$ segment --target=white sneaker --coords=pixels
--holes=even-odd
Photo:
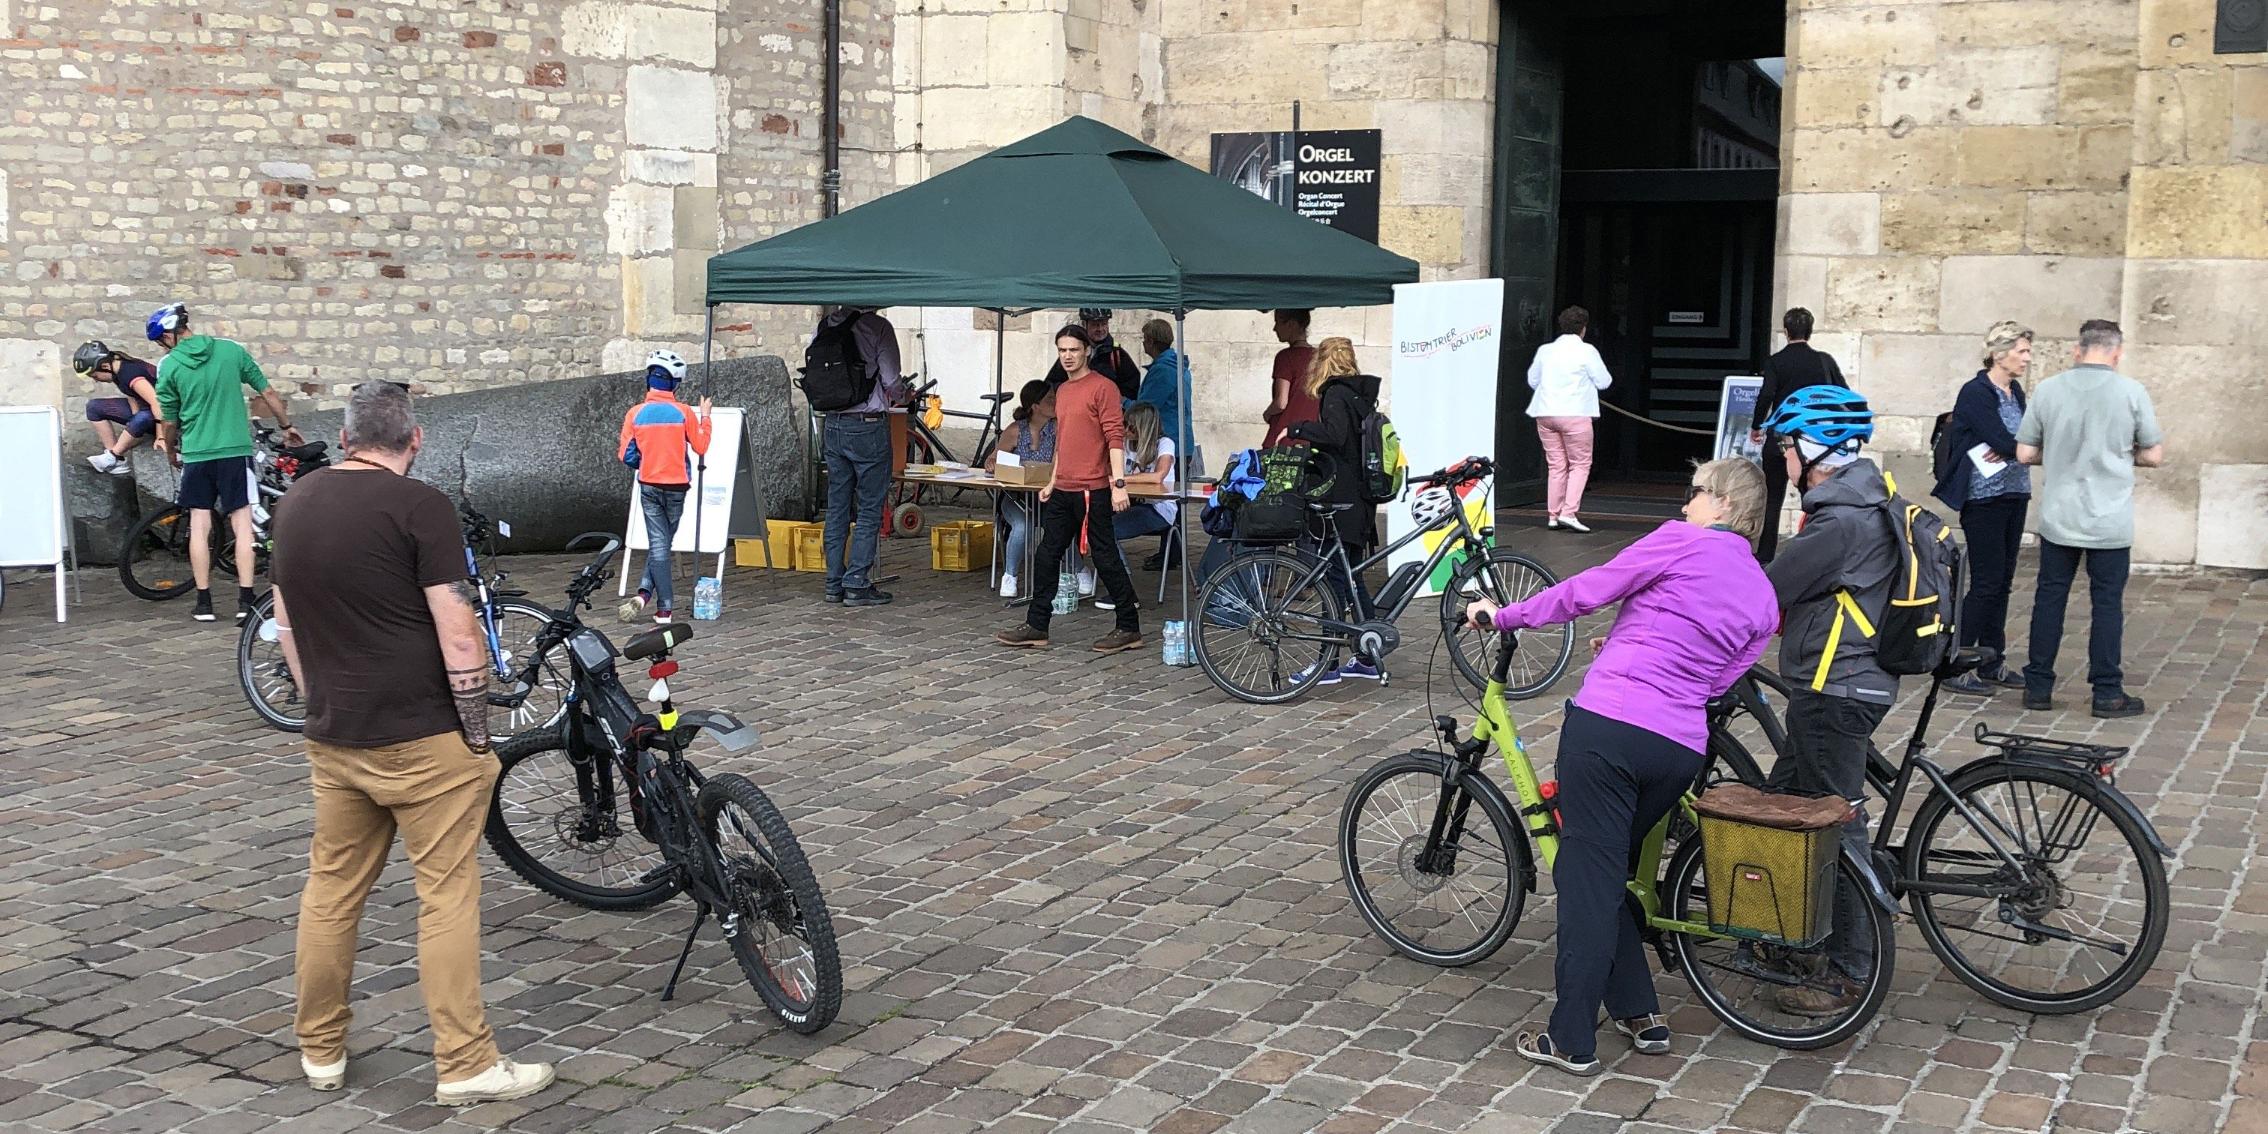
[[[1080,570],[1077,574],[1078,591],[1080,598],[1085,599],[1093,597],[1096,592],[1096,574],[1092,568]]]
[[[111,472],[121,464],[120,459],[107,451],[102,451],[86,457],[87,461],[94,470],[107,473]]]
[[[1002,573],[999,589],[999,596],[1005,599],[1013,599],[1019,595],[1019,581],[1017,576],[1011,573]]]
[[[1592,530],[1573,515],[1559,517],[1559,524],[1566,529],[1579,533],[1588,533]]]
[[[500,1058],[495,1065],[472,1079],[437,1085],[434,1102],[446,1106],[462,1106],[521,1098],[538,1092],[551,1084],[556,1076],[552,1065],[544,1063],[519,1064],[508,1058]]]
[[[1544,526],[1549,530],[1557,530],[1560,526],[1560,519],[1556,516],[1547,516],[1547,520]]]
[[[333,1091],[342,1089],[347,1062],[343,1057],[334,1064],[318,1065],[311,1062],[303,1055],[301,1059],[302,1069],[310,1089],[321,1091]]]

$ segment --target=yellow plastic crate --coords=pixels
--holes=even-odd
[[[1745,793],[1770,805],[1769,795],[1739,785],[1719,785],[1695,804],[1703,845],[1710,929],[1736,937],[1806,948],[1823,941],[1832,930],[1831,910],[1841,823],[1806,822],[1801,829],[1743,821],[1738,812],[1756,805],[1752,800],[1708,798],[1719,793]],[[1826,810],[1848,809],[1848,804],[1836,798]],[[1730,806],[1711,807],[1722,800]]]
[[[792,551],[791,561],[796,571],[824,573],[827,569],[824,544],[824,524],[815,522],[797,522],[789,537],[789,545]]]
[[[771,566],[767,554],[768,542],[752,539],[733,539],[734,565],[739,567],[766,568]]]
[[[960,520],[938,524],[931,529],[932,561],[933,569],[941,571],[968,572],[987,569],[992,564],[994,545],[994,526],[990,521]]]

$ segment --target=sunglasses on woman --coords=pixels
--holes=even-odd
[[[1685,499],[1688,504],[1701,496],[1711,493],[1708,489],[1701,485],[1693,484],[1688,486],[1688,492]]]

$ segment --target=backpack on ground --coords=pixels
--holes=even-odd
[[[855,325],[864,315],[844,319],[832,326],[822,326],[808,345],[798,383],[813,411],[822,413],[846,410],[865,403],[872,394],[875,380],[859,351],[855,333]]]
[[[1257,460],[1261,486],[1236,512],[1236,538],[1251,541],[1288,541],[1300,538],[1306,531],[1306,504],[1309,499],[1327,494],[1332,486],[1332,477],[1318,475],[1316,452],[1305,445],[1282,445],[1259,451]]]
[[[1890,524],[1897,564],[1890,581],[1890,595],[1878,625],[1870,625],[1847,591],[1837,592],[1842,617],[1850,617],[1857,629],[1874,640],[1876,661],[1885,672],[1895,675],[1932,674],[1956,649],[1961,584],[1964,572],[1963,553],[1944,522],[1933,512],[1893,494],[1881,510]]]
[[[1389,418],[1373,406],[1361,421],[1359,433],[1361,462],[1358,480],[1360,495],[1365,502],[1373,505],[1387,503],[1400,498],[1406,481],[1407,465],[1395,428]]]

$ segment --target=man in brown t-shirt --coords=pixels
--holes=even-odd
[[[304,731],[316,804],[309,877],[302,896],[296,942],[297,1030],[304,1073],[314,1090],[344,1086],[351,983],[360,913],[399,829],[412,864],[419,898],[419,975],[432,1027],[439,1104],[460,1105],[524,1097],[551,1083],[549,1064],[519,1064],[501,1056],[486,1020],[480,985],[478,844],[498,770],[487,733],[488,650],[466,586],[465,547],[453,505],[443,493],[406,475],[422,441],[403,388],[371,381],[354,389],[345,413],[341,463],[300,480],[278,506],[272,571],[274,612],[286,657],[310,707]]]
[[[1066,379],[1056,392],[1056,451],[1051,482],[1037,493],[1042,509],[1042,536],[1036,564],[1056,565],[1077,540],[1082,524],[1087,532],[1089,558],[1115,606],[1116,628],[1094,643],[1093,650],[1109,654],[1142,646],[1133,584],[1117,547],[1113,514],[1128,507],[1122,398],[1115,381],[1089,368],[1091,341],[1084,329],[1072,323],[1058,331],[1055,341]],[[1026,621],[995,636],[1002,645],[1044,648],[1060,579],[1058,572],[1045,568],[1035,572]]]

